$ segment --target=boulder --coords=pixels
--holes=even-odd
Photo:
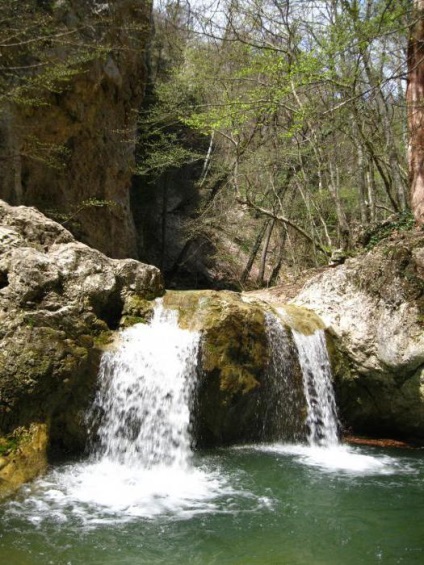
[[[304,421],[305,405],[301,372],[290,331],[270,305],[234,292],[226,291],[199,291],[169,292],[164,297],[164,307],[178,309],[180,326],[201,332],[201,340],[198,367],[198,378],[193,404],[193,430],[196,444],[201,447],[260,441],[283,440],[291,441],[305,437]]]
[[[84,414],[94,394],[99,360],[103,345],[128,314],[140,317],[146,315],[146,301],[163,293],[163,284],[159,269],[130,260],[113,260],[75,240],[65,228],[48,219],[35,209],[10,206],[0,200],[0,437],[9,437],[19,428],[29,429],[33,424],[46,426],[47,434],[46,446],[76,453],[84,448],[86,432]]]

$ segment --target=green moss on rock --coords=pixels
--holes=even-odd
[[[9,445],[8,450],[2,453],[0,459],[0,499],[11,494],[25,482],[32,479],[37,476],[47,468],[47,461],[48,430],[46,424],[33,423],[26,427],[20,427],[15,430],[13,434],[5,438],[0,438],[0,445]]]
[[[180,326],[201,333],[201,344],[199,356],[199,375],[195,398],[195,414],[194,429],[197,445],[209,447],[215,445],[264,440],[277,439],[284,425],[284,415],[279,414],[281,403],[273,396],[281,390],[277,375],[271,376],[269,368],[270,362],[270,346],[267,335],[266,312],[273,310],[269,305],[256,300],[249,300],[237,293],[226,291],[187,291],[183,292],[167,292],[164,298],[164,307],[178,310]],[[300,370],[293,350],[293,359],[287,359],[287,364],[293,372],[293,381],[295,387],[301,383]]]
[[[283,317],[284,321],[289,327],[302,334],[307,335],[312,335],[315,331],[325,329],[325,325],[318,315],[313,311],[303,307],[290,304],[285,304],[278,309],[286,314]]]
[[[152,317],[153,309],[153,302],[147,299],[136,295],[132,295],[125,298],[124,305],[122,312],[124,319],[130,318],[138,318],[142,320],[141,324],[142,323],[148,321]],[[151,297],[155,299],[155,296]],[[121,326],[123,323],[121,320]]]

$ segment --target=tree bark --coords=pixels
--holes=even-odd
[[[240,278],[240,282],[242,286],[245,285],[258,253],[264,237],[268,226],[269,220],[267,219],[262,224],[256,238],[251,250],[247,264],[243,271],[243,272]]]
[[[408,47],[408,77],[407,92],[409,139],[408,155],[409,161],[410,186],[411,196],[411,207],[418,224],[424,225],[424,0],[413,0],[414,9]]]

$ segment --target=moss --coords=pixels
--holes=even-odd
[[[109,346],[114,340],[115,336],[114,332],[113,332],[109,330],[102,332],[96,336],[94,338],[94,346],[100,349],[103,349]]]
[[[207,291],[177,291],[179,292],[168,291],[165,295],[163,299],[164,306],[169,309],[178,310],[179,324],[182,328],[193,330],[202,330],[213,325],[215,317],[222,315],[222,308],[238,294],[225,291]]]
[[[120,327],[122,328],[126,328],[140,323],[145,324],[147,323],[145,318],[136,316],[124,316],[121,318]]]
[[[254,366],[248,367],[232,367],[226,366],[221,370],[220,389],[223,391],[232,395],[240,393],[242,394],[246,394],[252,391],[260,385],[259,381],[255,378],[254,374],[255,370]]]
[[[325,325],[316,313],[306,308],[289,304],[287,304],[278,309],[284,311],[285,315],[283,318],[289,327],[302,334],[307,335],[312,335],[315,331],[325,329]]]
[[[411,230],[415,227],[415,220],[413,216],[410,212],[404,212],[393,216],[389,219],[376,226],[365,234],[365,241],[364,241],[367,250],[371,250],[381,242],[396,232],[407,232]]]
[[[47,460],[48,428],[46,424],[42,423],[31,423],[29,426],[16,428],[12,435],[1,439],[12,446],[7,453],[3,453],[0,462],[0,498],[4,497],[9,495],[19,488],[23,483],[35,477],[44,471],[47,466]]]
[[[154,306],[153,302],[143,297],[135,295],[132,295],[125,298],[124,305],[122,312],[123,317],[133,317],[142,319],[142,323],[150,320],[152,316]],[[123,325],[122,320],[120,325]]]
[[[11,435],[4,437],[0,437],[0,454],[1,456],[5,455],[9,455],[9,454],[17,449],[18,445],[18,439],[12,435]]]
[[[268,412],[266,402],[267,386],[263,387],[269,358],[269,352],[265,320],[265,310],[261,303],[244,301],[239,293],[228,291],[185,291],[181,292],[167,292],[164,298],[164,306],[178,311],[180,327],[201,332],[200,363],[201,370],[196,393],[196,414],[195,437],[199,445],[206,446],[257,440],[262,436],[264,414]]]

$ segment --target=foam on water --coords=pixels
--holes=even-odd
[[[371,475],[389,475],[411,471],[405,465],[401,465],[397,459],[384,455],[371,455],[362,453],[359,448],[355,448],[341,444],[328,447],[303,445],[299,444],[291,445],[276,443],[277,444],[253,446],[255,450],[277,454],[285,456],[293,456],[298,463],[312,467],[315,467],[325,472],[332,473],[341,473],[364,476]]]
[[[235,491],[228,484],[225,478],[219,472],[203,468],[173,468],[172,474],[168,466],[158,466],[150,469],[129,467],[115,462],[96,462],[68,465],[55,469],[44,478],[25,488],[22,494],[24,501],[16,500],[9,504],[9,515],[16,514],[27,519],[36,525],[46,520],[52,520],[57,523],[75,520],[86,526],[92,526],[108,523],[124,523],[137,518],[153,519],[158,516],[167,516],[173,519],[185,519],[199,513],[217,512],[219,499],[234,495]]]

